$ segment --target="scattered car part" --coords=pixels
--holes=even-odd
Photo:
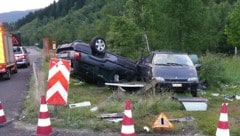
[[[194,120],[195,120],[195,118],[191,116],[188,116],[184,118],[174,118],[168,120],[171,122],[190,122]]]
[[[75,108],[84,107],[91,106],[91,102],[89,101],[85,101],[83,102],[71,104],[69,104],[69,108]]]
[[[208,100],[204,98],[200,97],[176,97],[178,98],[173,98],[175,99],[180,102],[181,102],[181,103],[184,107],[186,110],[187,111],[206,111],[208,106],[207,101],[208,103]]]
[[[119,113],[108,113],[102,114],[101,113],[100,118],[111,122],[117,123],[123,120],[124,115],[125,114],[121,112]]]

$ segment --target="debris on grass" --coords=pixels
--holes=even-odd
[[[120,113],[105,113],[100,115],[100,118],[111,122],[117,123],[123,120],[124,113],[122,112],[118,112]]]
[[[236,100],[240,100],[240,95],[236,95],[235,98]]]
[[[186,110],[187,111],[206,111],[208,106],[207,101],[208,103],[208,100],[204,98],[200,97],[176,97],[175,99],[180,102],[181,102],[181,103],[184,107]]]
[[[92,108],[89,110],[92,112],[94,112],[98,110],[98,107],[96,106]]]
[[[84,101],[86,102],[82,102],[73,104],[69,104],[69,108],[77,108],[84,107],[91,106],[91,103],[88,101]]]
[[[184,118],[177,118],[169,119],[170,122],[190,122],[196,119],[193,118],[195,117],[189,116],[188,116]]]
[[[74,86],[86,84],[84,82],[80,81],[73,84],[76,85]]]
[[[235,97],[234,95],[226,95],[225,94],[224,99],[231,101],[233,101]]]
[[[122,121],[124,119],[122,118],[118,118],[114,119],[104,119],[110,122],[117,123]]]
[[[215,97],[219,96],[219,93],[211,93],[212,96],[217,96]]]
[[[150,128],[148,126],[144,126],[143,128],[145,132],[149,132],[150,130]]]
[[[102,119],[111,118],[123,118],[124,114],[123,112],[118,112],[120,113],[105,113],[100,115],[101,120]]]

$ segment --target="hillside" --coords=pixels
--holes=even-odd
[[[11,23],[15,22],[22,18],[31,12],[35,10],[27,10],[25,11],[15,11],[3,13],[0,13],[0,22],[4,22]]]
[[[61,44],[65,41],[72,41],[78,39],[88,42],[93,36],[100,36],[106,39],[108,46],[108,50],[117,54],[132,58],[137,58],[143,53],[149,44],[150,50],[174,50],[192,53],[202,54],[207,51],[229,53],[232,45],[228,43],[228,38],[225,32],[225,28],[230,20],[229,15],[237,4],[236,0],[231,0],[227,1],[223,0],[212,0],[208,1],[200,0],[188,0],[183,2],[171,0],[170,1],[160,0],[147,1],[124,0],[80,0],[73,0],[69,2],[66,0],[59,0],[59,1],[51,5],[32,14],[28,14],[25,18],[18,21],[15,26],[17,30],[22,32],[23,41],[25,45],[32,45],[35,43],[42,43],[42,37],[48,37],[52,40],[56,40],[58,44]],[[131,54],[127,53],[130,49],[136,49]]]

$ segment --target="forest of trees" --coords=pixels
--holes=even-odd
[[[59,44],[79,39],[88,42],[95,36],[100,36],[106,39],[109,51],[134,59],[135,59],[148,50],[172,50],[181,51],[189,53],[203,54],[208,51],[213,52],[232,53],[234,46],[240,45],[240,2],[237,0],[151,0],[149,1],[143,0],[60,0],[43,9],[33,12],[29,14],[15,23],[11,24],[15,31],[20,31],[22,36],[22,41],[24,45],[34,45],[34,43],[41,43],[43,37],[49,37],[51,40],[55,40]],[[134,52],[128,52],[134,49]]]

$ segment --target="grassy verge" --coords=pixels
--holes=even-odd
[[[229,123],[231,135],[240,135],[239,129],[240,119],[240,101],[236,100],[231,101],[224,99],[224,95],[233,95],[240,94],[240,84],[238,80],[240,77],[240,58],[238,57],[234,58],[224,57],[221,61],[225,70],[223,74],[228,79],[228,84],[220,84],[220,87],[216,88],[212,87],[200,94],[200,96],[208,99],[208,111],[198,111],[192,112],[186,111],[180,103],[172,99],[173,96],[183,95],[181,94],[174,94],[170,93],[160,94],[151,94],[139,96],[134,93],[136,92],[128,92],[124,95],[119,95],[115,90],[104,87],[100,88],[89,84],[83,84],[79,85],[77,80],[71,79],[70,82],[70,87],[68,95],[68,103],[77,103],[85,101],[91,101],[91,107],[77,108],[69,108],[68,105],[55,107],[51,105],[48,106],[51,114],[51,122],[53,127],[73,129],[81,129],[83,128],[92,129],[96,131],[115,132],[121,132],[121,123],[113,123],[99,118],[101,113],[124,112],[125,99],[130,99],[134,121],[134,125],[136,133],[140,133],[143,132],[143,126],[151,127],[158,115],[162,112],[169,118],[181,118],[189,116],[193,116],[195,120],[191,122],[183,122],[173,123],[174,128],[167,133],[174,134],[182,133],[188,129],[196,131],[201,130],[206,135],[215,135],[220,114],[222,101],[229,103],[228,109]],[[24,112],[25,117],[23,120],[30,123],[37,124],[37,118],[39,110],[39,100],[35,97],[45,93],[44,86],[37,96],[34,87],[34,80],[32,80],[29,95],[24,103],[25,107]],[[46,75],[38,74],[42,76],[42,86],[46,85]],[[94,112],[89,110],[97,105],[98,110]],[[43,70],[47,71],[48,64],[45,63]],[[219,93],[219,96],[213,96],[212,93]]]

